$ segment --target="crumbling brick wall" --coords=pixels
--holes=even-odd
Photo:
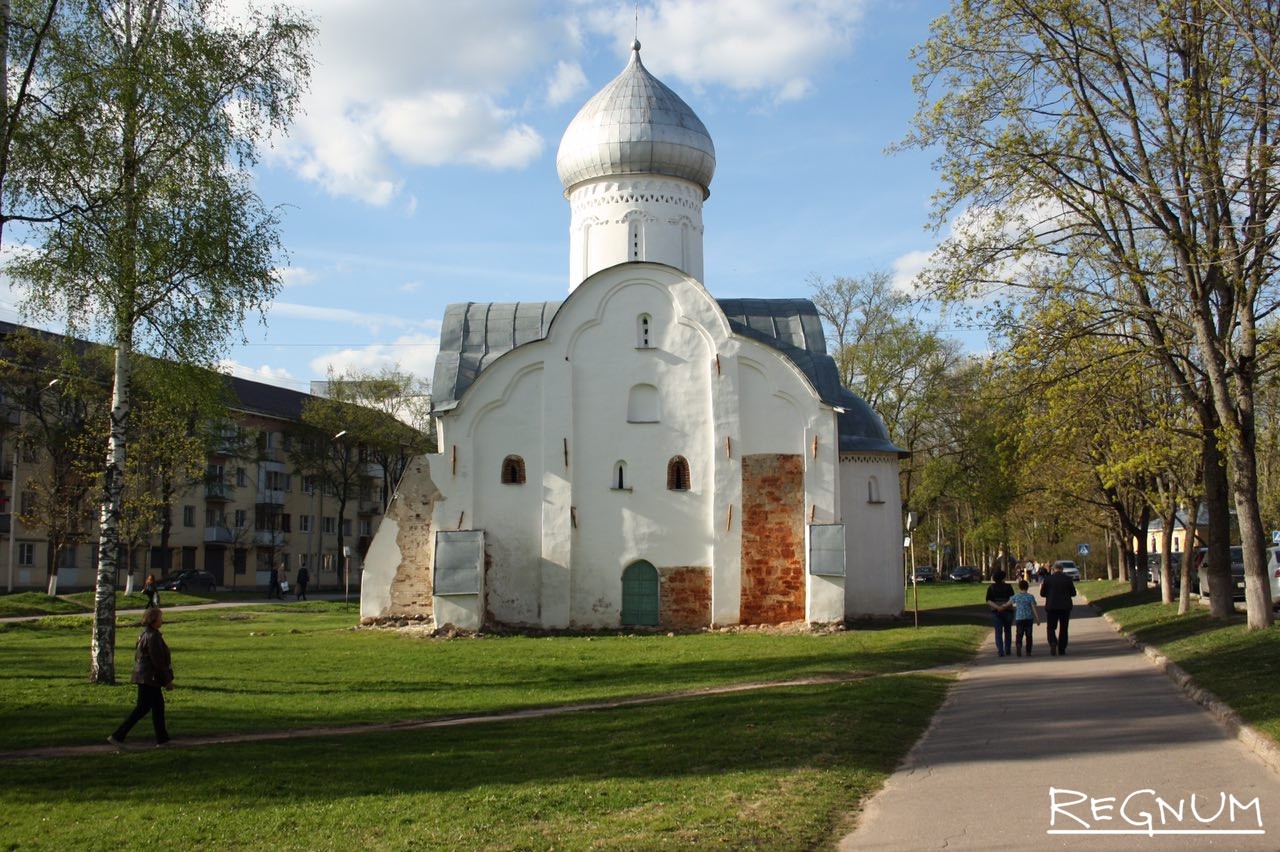
[[[664,627],[679,628],[707,627],[711,622],[711,572],[709,567],[668,567],[659,569],[659,624]]]
[[[394,519],[398,526],[397,543],[401,556],[401,562],[392,584],[389,616],[430,618],[432,614],[434,539],[431,521],[433,509],[440,495],[431,479],[425,457],[413,461],[400,482],[395,500],[388,511],[388,519]]]
[[[801,454],[756,454],[742,457],[742,587],[739,619],[742,624],[770,624],[803,619],[805,611],[804,540],[804,464]]]

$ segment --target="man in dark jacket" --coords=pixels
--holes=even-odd
[[[131,682],[138,685],[136,705],[130,714],[108,738],[108,742],[118,747],[123,747],[125,738],[133,726],[150,711],[152,715],[157,747],[168,744],[169,738],[165,722],[165,706],[163,690],[172,690],[174,679],[170,652],[160,632],[163,617],[160,608],[146,609],[143,616],[143,630],[138,639],[135,651],[135,662]]]
[[[1054,562],[1050,575],[1042,583],[1040,595],[1045,599],[1046,618],[1050,655],[1065,655],[1068,643],[1069,623],[1073,601],[1076,591],[1071,578],[1064,574],[1062,564]]]

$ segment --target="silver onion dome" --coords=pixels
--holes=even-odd
[[[585,104],[569,125],[562,138],[556,158],[557,171],[565,191],[586,180],[613,175],[658,174],[686,179],[700,185],[706,198],[715,167],[714,146],[705,126],[685,102],[644,67],[639,57],[640,43],[633,40],[630,61],[624,70]]]

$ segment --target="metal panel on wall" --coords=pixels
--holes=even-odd
[[[462,530],[458,531],[440,531],[436,533],[436,549],[434,565],[434,595],[472,595],[480,593],[484,556],[483,530]]]
[[[809,573],[818,576],[844,577],[846,573],[845,558],[845,525],[841,524],[809,525]]]

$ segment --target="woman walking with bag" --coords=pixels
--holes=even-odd
[[[138,685],[136,705],[127,718],[107,739],[114,746],[123,747],[125,739],[132,727],[150,711],[152,715],[157,747],[167,745],[169,738],[165,722],[165,705],[163,690],[171,690],[175,684],[170,652],[160,632],[163,616],[159,608],[145,610],[142,623],[144,628],[138,639],[135,651],[135,662],[131,682]]]

